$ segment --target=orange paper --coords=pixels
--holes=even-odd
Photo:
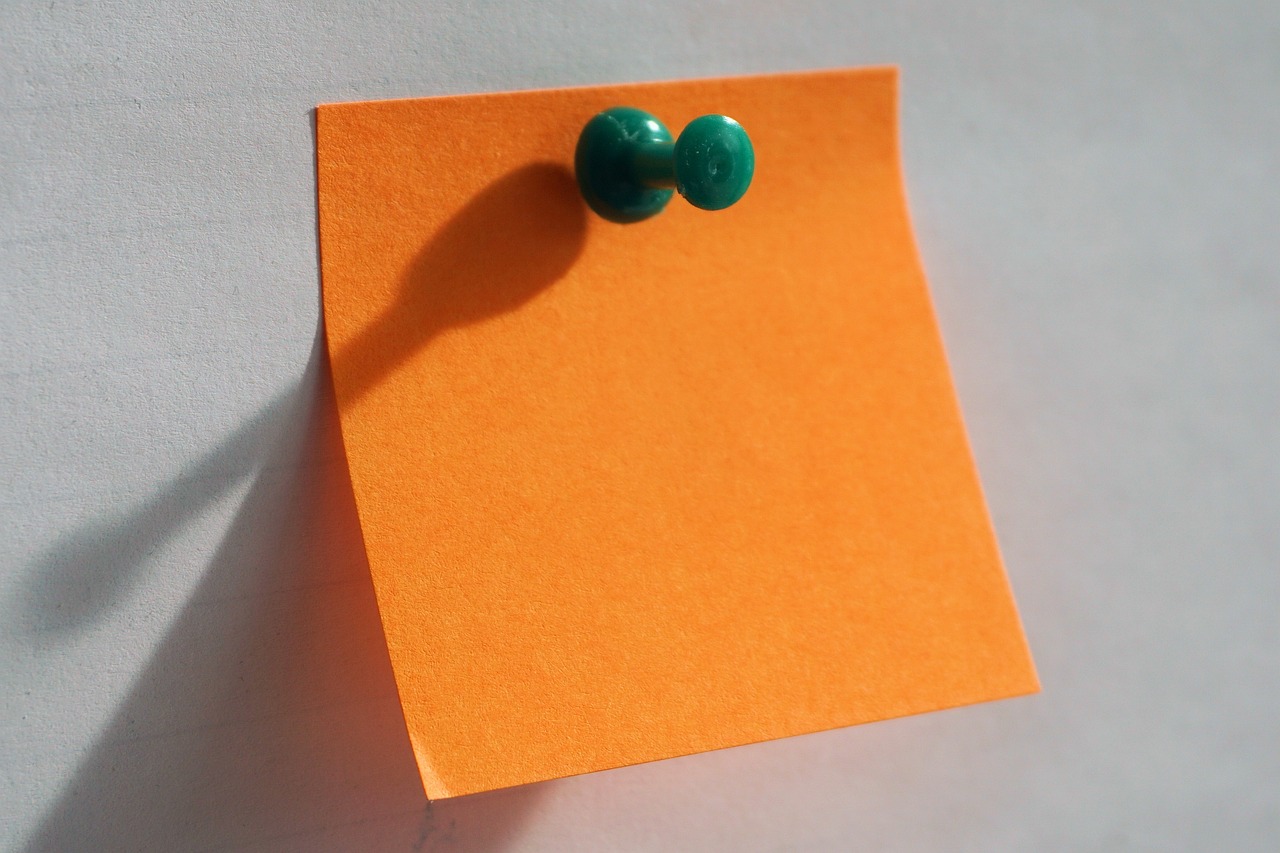
[[[971,460],[907,217],[896,139],[896,72],[876,69],[322,106],[317,121],[324,313],[344,439],[373,578],[408,729],[428,796],[441,798],[1030,692],[1038,688]],[[662,215],[638,225],[611,225],[586,212],[570,173],[577,133],[592,114],[611,105],[638,105],[678,129],[700,113],[723,112],[743,122],[757,147],[756,181],[741,203],[721,213],[702,212],[676,198]]]

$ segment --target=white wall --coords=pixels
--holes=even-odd
[[[1266,2],[1039,3],[841,2],[396,3],[374,12],[363,3],[67,3],[60,0],[0,8],[0,825],[0,843],[17,851],[202,850],[1276,850],[1280,818],[1280,6]],[[1045,689],[1041,696],[737,749],[437,804],[424,803],[394,698],[320,355],[311,108],[318,102],[868,64],[902,65],[905,160],[918,235],[988,497]]]

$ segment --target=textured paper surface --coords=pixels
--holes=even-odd
[[[324,312],[343,433],[368,556],[409,732],[429,797],[445,797],[1030,692],[1037,686],[968,450],[907,217],[898,162],[895,71],[866,70],[322,106],[317,123]],[[720,213],[697,211],[676,198],[662,216],[638,225],[610,225],[587,214],[569,174],[576,134],[592,113],[616,104],[639,105],[678,129],[701,112],[724,112],[740,120],[756,142],[757,180],[741,204]]]

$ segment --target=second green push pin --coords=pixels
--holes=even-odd
[[[737,202],[749,188],[754,172],[754,149],[748,136],[738,121],[723,115],[705,115],[691,121],[676,140],[658,118],[633,107],[615,107],[597,114],[585,126],[579,138],[575,156],[575,170],[580,189],[589,206],[603,218],[624,224],[644,220],[662,211],[676,190],[694,206],[707,210],[720,210]]]

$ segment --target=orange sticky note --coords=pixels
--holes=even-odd
[[[322,106],[317,121],[324,315],[345,446],[386,637],[411,740],[429,797],[446,797],[1031,692],[1038,687],[965,438],[908,219],[896,139],[896,74],[891,68]],[[570,173],[577,134],[592,114],[614,105],[640,106],[678,130],[700,113],[721,112],[737,118],[753,137],[757,157],[756,181],[738,206],[710,214],[675,199],[660,216],[637,225],[613,225],[588,214]]]

